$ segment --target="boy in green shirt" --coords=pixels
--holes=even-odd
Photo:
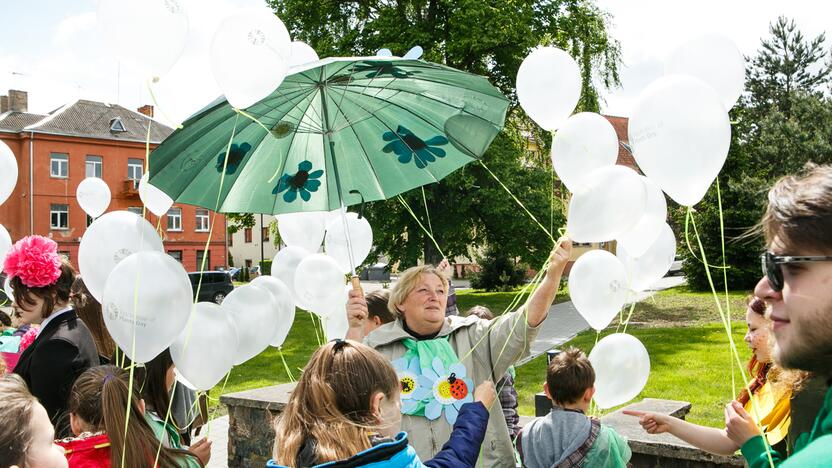
[[[770,307],[776,341],[775,358],[782,367],[811,371],[828,379],[832,378],[832,166],[812,166],[803,175],[784,177],[777,182],[768,194],[768,206],[761,223],[769,250],[762,256],[764,276],[755,288],[755,295],[765,300]],[[725,409],[727,434],[741,446],[741,450],[751,468],[761,468],[773,465],[784,467],[827,467],[832,465],[832,389],[829,389],[811,432],[801,434],[795,443],[794,454],[788,458],[768,447],[748,414],[736,402]]]

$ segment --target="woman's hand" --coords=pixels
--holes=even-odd
[[[651,412],[647,412],[632,410],[624,410],[622,414],[639,417],[639,423],[646,432],[650,434],[660,434],[670,431],[670,426],[674,418],[668,415],[659,414]]]
[[[570,259],[572,251],[572,241],[568,237],[564,237],[559,240],[559,245],[551,251],[549,259],[549,267],[547,271],[547,277],[554,279],[560,280],[560,277],[567,263]]]
[[[189,447],[188,451],[198,458],[205,467],[210,460],[211,454],[211,450],[212,442],[206,438],[203,438],[198,441]]]
[[[475,401],[480,401],[489,410],[496,400],[497,395],[494,386],[493,382],[490,380],[485,380],[477,386],[474,392]]]
[[[349,297],[346,310],[349,326],[345,339],[355,340],[361,342],[364,338],[364,325],[368,317],[368,310],[366,301],[362,290],[353,289],[349,291]]]
[[[740,403],[736,401],[733,401],[724,408],[726,430],[728,437],[740,447],[753,437],[761,434],[760,429],[754,421],[752,417],[748,414]]]

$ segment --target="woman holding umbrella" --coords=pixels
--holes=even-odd
[[[391,360],[399,376],[402,392],[402,429],[413,435],[411,443],[422,460],[432,458],[449,438],[460,406],[471,400],[473,389],[484,380],[497,380],[518,360],[529,353],[529,348],[555,297],[563,270],[571,255],[571,240],[565,239],[552,251],[546,275],[525,306],[517,311],[505,314],[492,321],[469,317],[445,316],[448,280],[430,264],[407,269],[392,289],[389,308],[397,317],[395,321],[381,327],[364,337],[363,324],[367,316],[366,302],[361,292],[351,291],[347,309],[350,326],[347,338],[361,339]],[[499,405],[493,405],[490,410],[489,423],[479,462],[488,467],[515,467],[513,448]]]

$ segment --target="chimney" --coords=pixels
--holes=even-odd
[[[28,112],[28,96],[27,92],[23,91],[15,90],[8,90],[8,110],[16,112]]]
[[[145,105],[137,109],[138,112],[149,117],[154,117],[154,107],[151,105]]]
[[[4,95],[0,95],[0,113],[4,113],[8,111],[9,109],[9,100],[8,96]]]

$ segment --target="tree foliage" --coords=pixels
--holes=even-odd
[[[770,25],[770,36],[763,39],[757,55],[748,60],[746,71],[746,93],[732,112],[734,123],[731,151],[719,178],[724,216],[729,286],[734,289],[751,289],[760,277],[760,254],[763,248],[761,237],[746,235],[761,218],[765,205],[767,191],[779,177],[800,171],[807,163],[832,164],[832,100],[828,93],[832,78],[830,70],[832,59],[827,55],[824,34],[806,40],[793,21],[780,17]],[[697,206],[695,215],[707,258],[711,265],[722,265],[722,251],[717,191],[715,185]],[[702,263],[696,259],[701,255],[690,229],[693,254],[686,248],[681,252],[685,258],[684,269],[690,285],[699,290],[710,288]],[[685,226],[685,213],[677,209],[672,216],[678,226]],[[712,270],[713,278],[718,289],[724,287],[722,271]]]
[[[581,66],[584,88],[579,110],[598,110],[596,83],[606,86],[618,85],[620,46],[608,33],[608,16],[589,0],[522,0],[509,2],[492,0],[374,0],[329,2],[317,0],[270,0],[271,5],[295,38],[309,43],[321,56],[373,55],[383,47],[400,56],[417,44],[424,49],[423,59],[485,76],[511,100],[506,127],[498,136],[483,158],[485,163],[522,201],[548,231],[551,225],[556,229],[564,223],[559,202],[553,204],[552,179],[548,153],[550,138],[527,118],[517,104],[514,85],[518,67],[532,49],[542,44],[555,44],[570,52]],[[472,163],[435,184],[424,187],[424,194],[433,234],[444,254],[473,256],[468,250],[471,245],[496,245],[508,256],[537,265],[544,261],[552,243],[547,234],[525,214],[482,166]],[[368,204],[365,212],[374,229],[375,255],[386,254],[391,261],[411,265],[423,258],[429,262],[437,262],[441,256],[415,220],[396,199]],[[426,226],[428,220],[421,190],[417,189],[402,195]],[[542,148],[536,154],[529,151],[530,140]]]

